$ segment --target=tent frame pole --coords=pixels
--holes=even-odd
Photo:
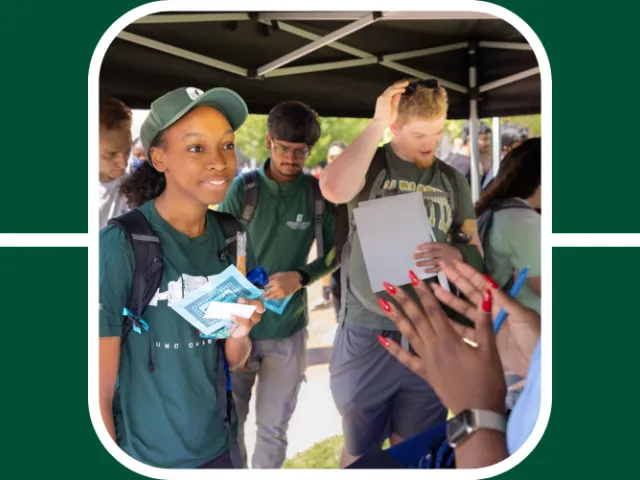
[[[530,69],[511,75],[495,81],[490,82],[479,87],[479,92],[481,93],[501,87],[521,80],[540,73],[540,67],[535,67]]]
[[[471,42],[469,49],[469,81],[470,115],[469,121],[470,131],[470,174],[472,202],[475,204],[478,200],[480,196],[479,156],[478,138],[479,128],[478,120],[477,79],[477,42]]]
[[[248,77],[248,69],[216,59],[199,54],[177,47],[128,32],[122,31],[117,36],[117,38],[166,53],[172,55],[211,67],[226,71],[244,77]]]
[[[497,176],[501,160],[502,152],[501,138],[500,123],[500,117],[493,117],[492,122],[492,132],[493,162],[493,174],[494,178]]]
[[[294,61],[306,55],[365,27],[377,21],[383,15],[379,12],[374,12],[364,16],[358,20],[315,40],[314,41],[295,50],[258,68],[257,73],[259,77],[276,69]]]

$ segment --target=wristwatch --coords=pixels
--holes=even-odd
[[[505,433],[507,424],[505,415],[493,411],[473,409],[463,411],[448,421],[446,428],[448,442],[453,449],[459,446],[478,430],[483,429],[490,429]]]
[[[301,270],[299,270],[297,271],[300,277],[300,283],[302,287],[306,287],[309,284],[310,278],[309,274]]]

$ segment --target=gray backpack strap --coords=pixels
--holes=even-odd
[[[456,169],[449,165],[443,161],[438,159],[437,161],[441,174],[442,172],[441,178],[446,190],[450,193],[450,204],[452,212],[453,218],[455,218],[455,214],[459,198],[459,191],[456,184]]]
[[[382,194],[383,190],[383,186],[387,176],[387,170],[383,168],[377,175],[372,184],[371,189],[369,193],[369,201],[377,198]]]
[[[317,254],[317,258],[323,258],[325,255],[323,236],[323,221],[326,208],[326,201],[322,195],[319,185],[319,181],[314,177],[309,177],[309,200],[314,220],[314,233],[316,242]]]
[[[228,437],[230,459],[234,469],[243,469],[243,464],[238,443],[237,434],[234,430],[238,425],[238,420],[233,398],[230,373],[228,365],[224,356],[224,351],[225,345],[224,341],[218,341],[218,371],[216,377],[216,390],[218,405]]]
[[[259,187],[260,183],[259,178],[259,173],[255,170],[246,173],[242,175],[243,189],[244,190],[243,197],[243,208],[241,216],[241,220],[247,225],[253,217],[258,203],[259,193]]]

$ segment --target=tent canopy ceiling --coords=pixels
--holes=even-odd
[[[130,25],[110,45],[102,65],[100,81],[102,92],[118,97],[134,108],[146,109],[155,98],[179,86],[194,86],[205,89],[221,86],[235,90],[245,99],[252,113],[267,113],[277,103],[288,100],[300,100],[312,106],[322,116],[372,117],[376,97],[391,83],[410,76],[437,77],[447,89],[450,100],[449,118],[469,118],[469,81],[470,51],[475,46],[480,117],[540,113],[540,79],[536,57],[520,33],[504,20],[475,13],[446,15],[442,18],[408,19],[417,15],[394,12],[396,16],[376,13],[356,12],[351,14],[286,13],[188,14],[179,13],[152,15]],[[350,32],[330,43],[300,55],[291,54],[342,28]],[[418,52],[398,59],[392,55],[433,48],[437,51]],[[333,62],[344,62],[337,65],[321,65]]]

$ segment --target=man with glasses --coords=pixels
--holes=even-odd
[[[324,170],[320,183],[325,199],[337,205],[346,204],[350,213],[363,200],[418,191],[422,192],[435,240],[415,248],[415,272],[439,273],[441,260],[458,257],[481,268],[480,244],[476,230],[474,210],[468,185],[462,174],[436,157],[436,151],[443,137],[448,106],[447,92],[435,80],[399,82],[389,87],[377,100],[374,118],[357,139],[347,147],[339,157]],[[420,281],[407,271],[407,285],[385,285],[387,292],[379,297],[373,293],[368,277],[358,233],[352,226],[341,256],[343,303],[330,366],[332,395],[343,420],[345,445],[340,466],[346,467],[388,436],[393,445],[445,421],[446,411],[432,388],[390,355],[384,347],[390,338],[405,348],[410,347],[383,310],[391,311],[397,287],[412,293],[410,282]],[[381,147],[377,147],[388,127],[393,135],[391,142]],[[385,219],[380,217],[380,230],[385,229]],[[408,223],[425,220],[406,218]]]
[[[306,351],[308,314],[306,287],[335,270],[334,237],[334,208],[320,196],[318,180],[303,172],[303,167],[313,147],[320,137],[320,126],[316,113],[302,102],[284,102],[273,108],[268,117],[266,143],[271,155],[254,176],[235,179],[220,209],[246,221],[250,240],[254,247],[259,265],[266,269],[269,276],[265,300],[281,300],[292,296],[281,315],[267,309],[260,323],[251,333],[253,347],[251,357],[244,369],[232,373],[233,390],[239,417],[239,442],[243,460],[247,464],[244,431],[252,390],[257,378],[256,403],[257,438],[251,464],[252,468],[280,468],[285,460],[287,444],[287,428],[295,407],[306,367]],[[306,265],[308,254],[320,229],[322,237],[323,255]],[[316,188],[318,200],[324,204],[321,225],[315,221],[316,208],[310,190]],[[260,192],[250,214],[246,213],[248,190]]]

